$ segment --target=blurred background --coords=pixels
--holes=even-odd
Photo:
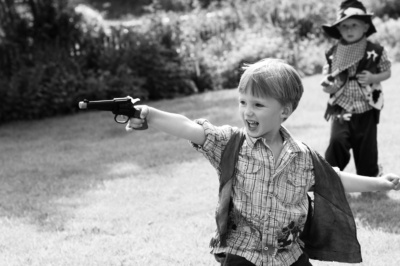
[[[250,63],[266,57],[276,57],[284,59],[294,66],[305,76],[320,73],[325,60],[324,51],[332,41],[325,36],[320,27],[323,23],[333,23],[340,1],[298,0],[137,0],[116,0],[112,1],[96,0],[0,0],[0,123],[22,119],[29,120],[77,112],[77,102],[85,98],[92,100],[105,99],[129,95],[146,100],[158,100],[207,91],[236,87],[243,63]],[[363,0],[364,5],[375,14],[374,23],[379,33],[373,35],[387,50],[392,61],[400,61],[400,23],[398,19],[400,12],[400,0]]]

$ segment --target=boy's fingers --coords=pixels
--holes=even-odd
[[[149,110],[148,106],[144,105],[139,105],[134,107],[140,112],[140,117],[141,119],[145,119],[147,116],[149,112]]]
[[[398,175],[389,173],[386,177],[386,179],[392,183],[393,184],[392,187],[393,190],[400,190],[400,179]]]
[[[399,179],[395,179],[392,181],[394,185],[393,189],[396,190],[400,190],[400,184]]]
[[[130,119],[126,125],[125,129],[127,130],[125,131],[129,131],[128,132],[133,130],[134,129],[131,124],[131,120]]]
[[[143,124],[143,119],[135,118],[131,118],[126,125],[125,129],[127,130],[125,131],[131,131],[137,128],[141,128]]]
[[[142,106],[140,116],[140,118],[145,119],[147,116],[149,112],[149,108],[146,106]]]
[[[365,74],[361,73],[362,74],[357,74],[356,77],[358,79],[366,77],[365,76]]]
[[[395,174],[391,173],[387,173],[385,176],[386,178],[392,181],[396,180],[397,179],[398,181],[399,178],[400,177]]]
[[[129,131],[128,132],[133,130],[133,129],[130,125],[130,120],[126,125],[125,129],[127,130],[125,131]]]

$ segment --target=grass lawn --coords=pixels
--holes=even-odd
[[[204,158],[193,150],[187,142],[150,129],[146,131],[125,132],[124,127],[115,123],[111,113],[99,112],[83,112],[76,115],[54,118],[31,122],[17,122],[0,126],[0,265],[166,265],[216,265],[208,247],[210,236],[214,231],[214,214],[218,188],[216,173]],[[356,194],[349,200],[359,228],[358,235],[362,248],[364,266],[393,266],[400,265],[399,251],[400,247],[400,192],[390,192],[387,199],[371,201],[360,200]],[[292,134],[323,154],[329,138],[329,124],[323,118],[327,97],[318,86],[321,76],[304,78],[305,94],[298,108],[285,124]],[[182,113],[191,118],[205,117],[217,125],[229,124],[241,126],[237,115],[236,90],[225,90],[171,100],[160,101],[150,104],[164,110]],[[400,174],[398,160],[400,156],[400,88],[400,64],[395,64],[392,70],[392,78],[383,83],[386,100],[379,127],[379,156],[385,170]],[[345,265],[336,263],[326,263],[314,261],[313,265]],[[346,171],[355,172],[352,161]]]

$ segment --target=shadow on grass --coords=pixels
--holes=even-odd
[[[352,210],[355,218],[358,219],[363,226],[381,230],[385,232],[391,233],[400,234],[400,225],[399,221],[400,209],[400,200],[393,199],[386,194],[382,193],[371,193],[361,196],[355,196],[357,197],[349,196],[348,199],[349,203]]]

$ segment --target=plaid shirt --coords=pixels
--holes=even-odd
[[[247,135],[245,140],[239,152],[239,156],[233,179],[233,187],[232,198],[234,207],[230,215],[235,226],[228,230],[227,247],[216,247],[211,252],[215,254],[225,252],[242,256],[256,265],[288,266],[294,263],[303,252],[298,241],[299,234],[303,229],[307,218],[308,208],[307,192],[314,183],[314,176],[312,160],[310,153],[303,145],[299,145],[285,128],[281,126],[280,133],[284,140],[283,149],[278,158],[274,158],[271,150],[262,138],[252,138]],[[216,169],[219,175],[221,173],[220,164],[222,152],[235,129],[229,126],[216,127],[203,118],[195,121],[204,127],[206,135],[206,140],[203,146],[198,146],[192,143],[193,147],[204,155]],[[268,249],[277,249],[276,254],[271,254]]]
[[[333,104],[337,104],[347,111],[353,113],[363,113],[374,108],[365,100],[365,97],[362,92],[360,86],[356,80],[348,80],[346,84],[342,94],[341,93]],[[384,49],[378,66],[379,71],[382,72],[389,70],[391,67],[391,63],[388,58],[387,54]],[[358,63],[357,63],[349,68],[348,69],[349,78],[355,76],[358,64]]]

